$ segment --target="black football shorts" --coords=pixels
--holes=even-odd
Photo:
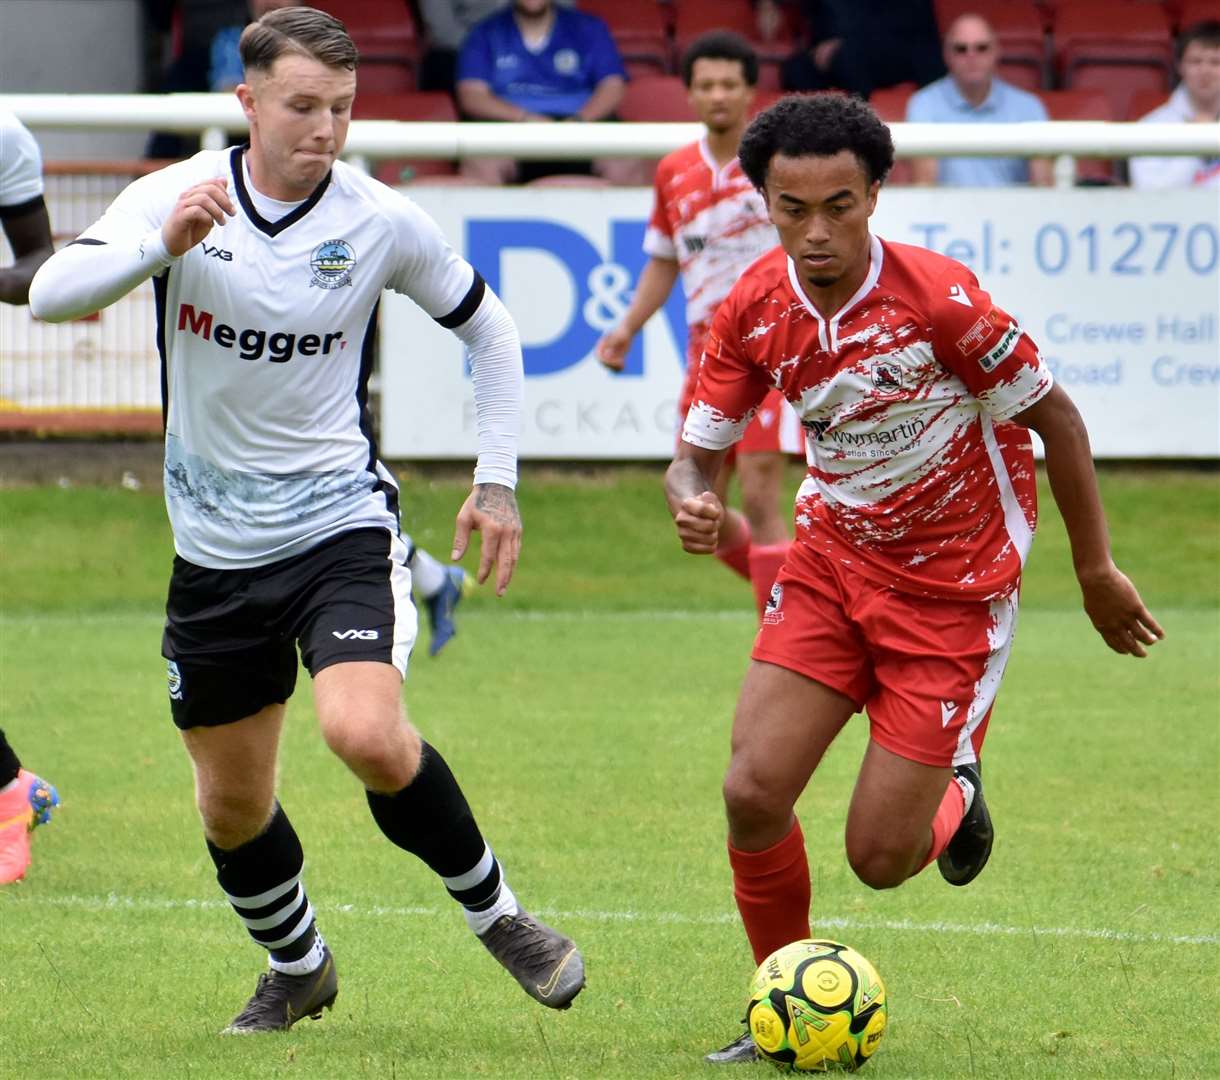
[[[180,729],[228,724],[254,714],[270,704],[285,702],[294,690],[297,672],[297,646],[310,676],[331,665],[351,661],[391,662],[404,676],[417,629],[406,543],[385,529],[365,528],[336,535],[299,556],[251,569],[219,570],[200,567],[176,556],[170,583],[162,653],[168,664],[168,687],[173,721]]]

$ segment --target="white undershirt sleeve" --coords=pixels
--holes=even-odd
[[[466,345],[472,374],[477,423],[478,454],[474,476],[474,484],[493,483],[515,489],[517,477],[517,450],[520,433],[524,393],[523,361],[518,331],[506,308],[491,289],[485,289],[481,302],[470,318],[451,330]]]
[[[165,247],[160,227],[144,235],[107,241],[85,238],[74,242],[56,253],[39,268],[30,286],[30,309],[37,318],[50,322],[61,322],[91,314],[117,301],[144,281],[168,267],[174,259]]]

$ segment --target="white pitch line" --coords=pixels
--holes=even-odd
[[[1220,933],[1171,934],[1079,927],[1014,926],[995,923],[966,923],[838,917],[824,917],[813,922],[813,930],[883,930],[899,932],[965,934],[987,937],[1041,937],[1109,941],[1134,944],[1213,945],[1220,943]],[[229,905],[221,899],[183,900],[160,897],[130,897],[112,893],[105,896],[56,895],[11,899],[13,905],[47,906],[93,910],[118,909],[144,911],[228,910]],[[552,919],[590,922],[712,926],[736,923],[739,916],[730,913],[691,916],[675,912],[606,911],[581,909],[565,910],[538,908],[535,913]],[[314,904],[319,915],[348,915],[360,918],[435,918],[455,916],[454,908],[339,904]]]

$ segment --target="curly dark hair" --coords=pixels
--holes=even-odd
[[[694,65],[698,59],[714,59],[736,61],[741,64],[745,83],[750,86],[755,86],[758,80],[759,66],[757,54],[744,38],[730,31],[714,30],[697,37],[685,51],[681,60],[681,76],[688,89],[691,85]]]
[[[844,150],[852,152],[864,167],[870,183],[885,179],[894,164],[894,149],[889,129],[862,99],[837,92],[788,95],[755,117],[744,132],[739,149],[739,158],[744,172],[757,189],[763,188],[771,160],[777,153],[792,157],[813,156],[832,156]]]

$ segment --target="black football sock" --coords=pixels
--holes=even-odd
[[[207,847],[217,868],[217,879],[228,900],[256,943],[269,950],[271,967],[290,974],[304,974],[317,968],[322,963],[324,943],[316,928],[313,910],[300,879],[303,868],[303,852],[298,838],[285,812],[277,803],[272,819],[262,833],[234,850],[223,850],[208,841]]]
[[[462,791],[442,755],[427,742],[422,743],[420,767],[410,785],[389,796],[367,791],[368,804],[378,826],[391,842],[421,859],[441,878],[451,896],[462,905],[472,929],[481,934],[499,916],[517,911],[515,898],[504,881],[500,865],[485,842]]]

